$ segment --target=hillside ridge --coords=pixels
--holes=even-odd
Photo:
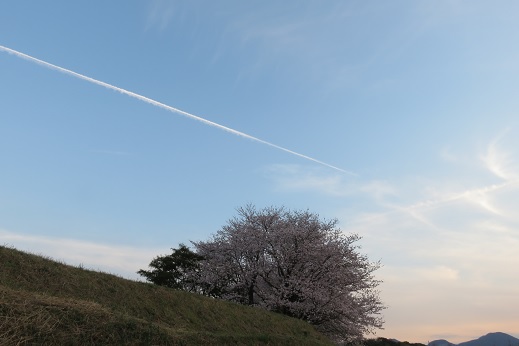
[[[332,342],[306,322],[263,310],[214,299],[191,293],[125,279],[109,274],[71,266],[57,261],[4,246],[0,246],[0,341],[0,345],[53,344],[71,344],[92,345],[115,344],[138,345],[213,345],[332,345]]]

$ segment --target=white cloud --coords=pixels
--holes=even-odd
[[[372,196],[376,200],[380,202],[384,201],[385,197],[390,196],[396,196],[398,193],[397,188],[388,182],[381,180],[374,180],[365,184],[360,187],[360,191],[364,192]]]
[[[132,154],[128,152],[124,151],[110,150],[91,150],[90,152],[98,154],[101,154],[115,156],[131,156]]]
[[[323,170],[308,171],[296,166],[278,166],[270,171],[270,176],[278,188],[293,191],[321,194],[343,198],[344,213],[338,217],[345,232],[354,232],[363,236],[361,243],[363,251],[371,258],[380,259],[384,265],[376,276],[384,281],[381,290],[382,297],[389,308],[385,314],[389,322],[379,336],[408,335],[412,329],[417,341],[426,338],[433,339],[433,334],[442,333],[450,334],[465,328],[474,332],[476,336],[489,332],[493,326],[501,330],[518,322],[516,311],[509,306],[519,306],[519,297],[516,293],[519,282],[519,213],[519,171],[515,166],[515,153],[503,150],[513,148],[506,145],[501,136],[486,145],[482,156],[458,154],[464,160],[447,160],[449,165],[467,165],[474,168],[467,177],[460,175],[468,171],[461,169],[459,175],[443,176],[437,179],[433,177],[415,177],[394,181],[386,179],[343,179]],[[359,213],[351,201],[371,200],[381,212]],[[458,341],[471,339],[465,335],[460,335]],[[489,180],[488,171],[494,174]]]
[[[266,174],[274,181],[278,189],[288,191],[305,191],[316,192],[327,195],[338,196],[344,196],[353,194],[346,181],[343,174],[330,173],[326,173],[321,169],[304,167],[299,165],[294,165],[276,164],[269,166],[266,170]]]
[[[386,197],[396,196],[398,194],[395,186],[384,180],[373,180],[366,182],[350,175],[346,175],[319,168],[290,164],[276,164],[268,166],[265,171],[267,176],[275,183],[277,189],[287,191],[304,191],[337,197],[360,196],[358,195],[366,196],[379,202],[383,203]]]
[[[518,170],[515,164],[515,161],[512,155],[501,148],[500,145],[508,131],[506,131],[500,135],[491,142],[487,147],[486,153],[482,156],[482,160],[484,163],[487,169],[498,177],[506,181],[511,180],[517,180],[519,177]]]
[[[444,161],[451,162],[456,162],[459,160],[458,156],[454,153],[450,147],[445,147],[441,150],[440,155],[440,156]]]
[[[148,13],[146,25],[145,29],[148,30],[153,27],[157,28],[161,31],[165,30],[169,25],[173,18],[175,14],[177,3],[173,1],[161,0],[155,0],[151,2]]]
[[[101,270],[120,275],[127,278],[138,279],[139,277],[135,272],[140,269],[145,269],[153,258],[168,251],[168,249],[150,249],[101,244],[73,239],[47,237],[41,236],[26,235],[4,230],[0,230],[0,244],[9,246],[13,246],[17,249],[43,255],[73,265],[81,265],[88,269]]]

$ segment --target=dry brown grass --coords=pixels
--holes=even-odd
[[[95,302],[61,298],[28,292],[13,290],[0,286],[0,345],[24,345],[28,344],[57,345],[91,345],[110,344],[114,345],[123,344],[127,345],[148,344],[172,344],[167,330],[130,316],[115,313]]]

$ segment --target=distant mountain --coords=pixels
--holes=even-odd
[[[504,333],[498,332],[494,333],[490,333],[477,339],[457,344],[457,346],[519,346],[519,339]],[[446,340],[440,339],[442,340],[436,340],[429,343],[428,346],[455,346],[456,344],[451,343]]]
[[[449,341],[442,339],[438,340],[436,340],[429,343],[428,346],[455,346],[455,344],[449,342]]]
[[[498,332],[494,333],[490,333],[475,340],[464,342],[457,345],[459,346],[519,346],[519,339],[516,338],[504,333]]]

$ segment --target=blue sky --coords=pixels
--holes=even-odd
[[[385,266],[378,272],[385,309],[386,328],[377,335],[418,342],[442,338],[461,342],[496,330],[519,336],[519,294],[519,215],[519,63],[519,3],[512,1],[445,0],[431,1],[173,1],[51,2],[4,1],[0,6],[0,45],[137,94],[353,173],[349,174],[217,128],[36,63],[0,48],[0,242],[91,268],[105,270],[132,278],[156,256],[183,242],[207,239],[246,203],[310,210],[326,218],[338,218],[342,230],[362,234],[362,251]]]

